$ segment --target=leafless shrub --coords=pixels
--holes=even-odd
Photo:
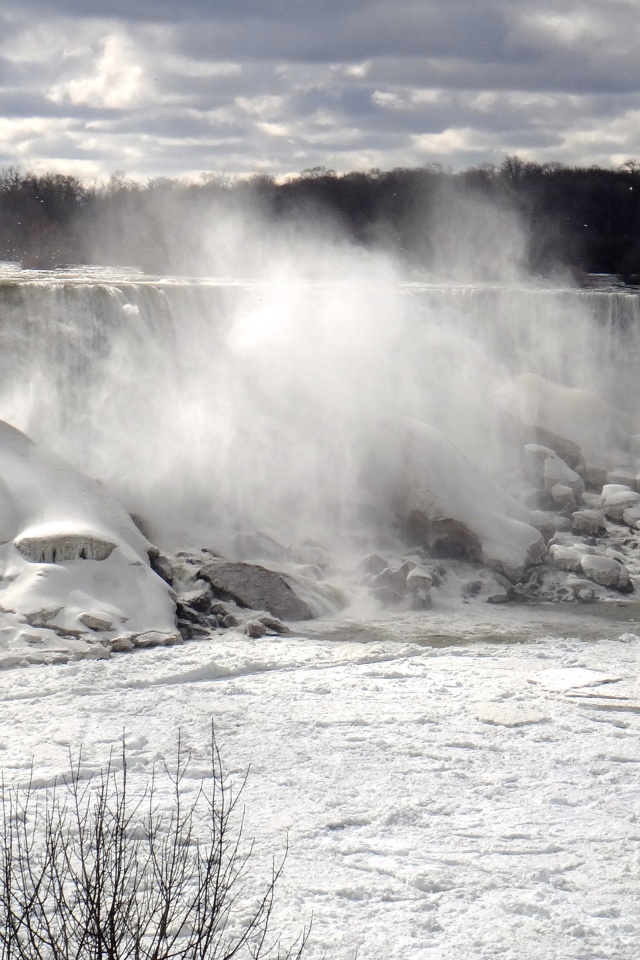
[[[186,799],[191,756],[179,738],[173,765],[165,764],[150,779],[142,797],[132,797],[129,784],[126,741],[121,750],[95,778],[82,780],[80,759],[70,759],[70,774],[48,791],[37,790],[32,781],[24,790],[2,784],[0,797],[3,844],[0,856],[0,960],[229,960],[236,957],[257,960],[300,960],[309,932],[305,928],[294,945],[285,949],[270,931],[276,889],[284,864],[273,864],[270,877],[260,895],[251,897],[248,887],[251,846],[243,840],[241,812],[238,805],[244,783],[236,793],[224,772],[212,729],[208,773],[194,798]],[[168,790],[172,801],[160,803],[160,795]]]

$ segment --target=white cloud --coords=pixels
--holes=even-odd
[[[73,104],[97,108],[117,109],[130,106],[142,100],[147,92],[147,82],[143,65],[139,61],[138,54],[132,42],[122,34],[114,33],[105,37],[101,45],[101,51],[88,69],[84,69],[77,75],[70,79],[59,82],[49,88],[48,95],[49,99],[56,103],[62,104],[67,101]]]

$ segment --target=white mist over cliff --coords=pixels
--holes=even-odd
[[[212,219],[210,231],[200,239],[201,257],[217,280],[155,279],[139,275],[95,272],[6,275],[0,289],[2,359],[0,363],[0,416],[60,453],[103,483],[146,522],[156,541],[225,547],[231,535],[267,527],[290,539],[365,540],[372,534],[371,463],[385,460],[382,422],[422,421],[443,432],[480,469],[509,489],[519,484],[519,454],[505,428],[505,411],[496,398],[509,380],[527,370],[563,386],[583,388],[634,411],[640,389],[628,359],[638,333],[614,313],[638,309],[623,296],[528,287],[521,274],[524,233],[508,212],[455,202],[443,211],[437,262],[445,279],[416,282],[387,253],[354,247],[334,229],[314,222],[265,233],[266,225],[242,213]]]

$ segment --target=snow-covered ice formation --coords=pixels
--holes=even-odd
[[[541,428],[578,445],[588,462],[605,463],[614,457],[639,430],[638,416],[613,406],[596,393],[590,390],[562,385],[532,372],[522,372],[512,377],[497,391],[496,398],[499,409],[526,425]]]
[[[386,442],[381,445],[388,462],[382,466],[382,472],[390,474],[388,481],[396,511],[408,519],[411,527],[421,526],[421,521],[429,528],[447,521],[456,522],[461,533],[467,533],[478,540],[477,559],[517,580],[527,565],[541,561],[546,553],[543,537],[535,525],[540,523],[540,516],[517,501],[473,465],[453,441],[434,427],[416,420],[385,423]]]
[[[100,486],[5,422],[0,421],[0,663],[5,666],[32,660],[66,659],[70,656],[107,656],[110,650],[177,642],[180,638],[175,625],[175,607],[170,587],[151,570],[147,551],[149,544],[123,509]]]

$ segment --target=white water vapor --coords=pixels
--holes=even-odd
[[[212,209],[206,234],[194,237],[198,270],[213,279],[151,279],[141,275],[55,275],[4,286],[1,416],[105,483],[130,509],[144,517],[153,538],[161,542],[228,550],[236,535],[268,528],[290,543],[310,538],[325,543],[367,543],[377,536],[370,463],[386,459],[381,421],[401,424],[411,417],[444,432],[479,469],[491,475],[505,488],[517,488],[520,463],[495,398],[508,379],[527,370],[556,383],[601,392],[608,401],[634,408],[639,394],[613,317],[605,324],[595,294],[532,288],[522,273],[526,236],[510,212],[460,198],[441,203],[430,274],[416,282],[388,252],[354,246],[322,218],[278,226],[247,210]]]

